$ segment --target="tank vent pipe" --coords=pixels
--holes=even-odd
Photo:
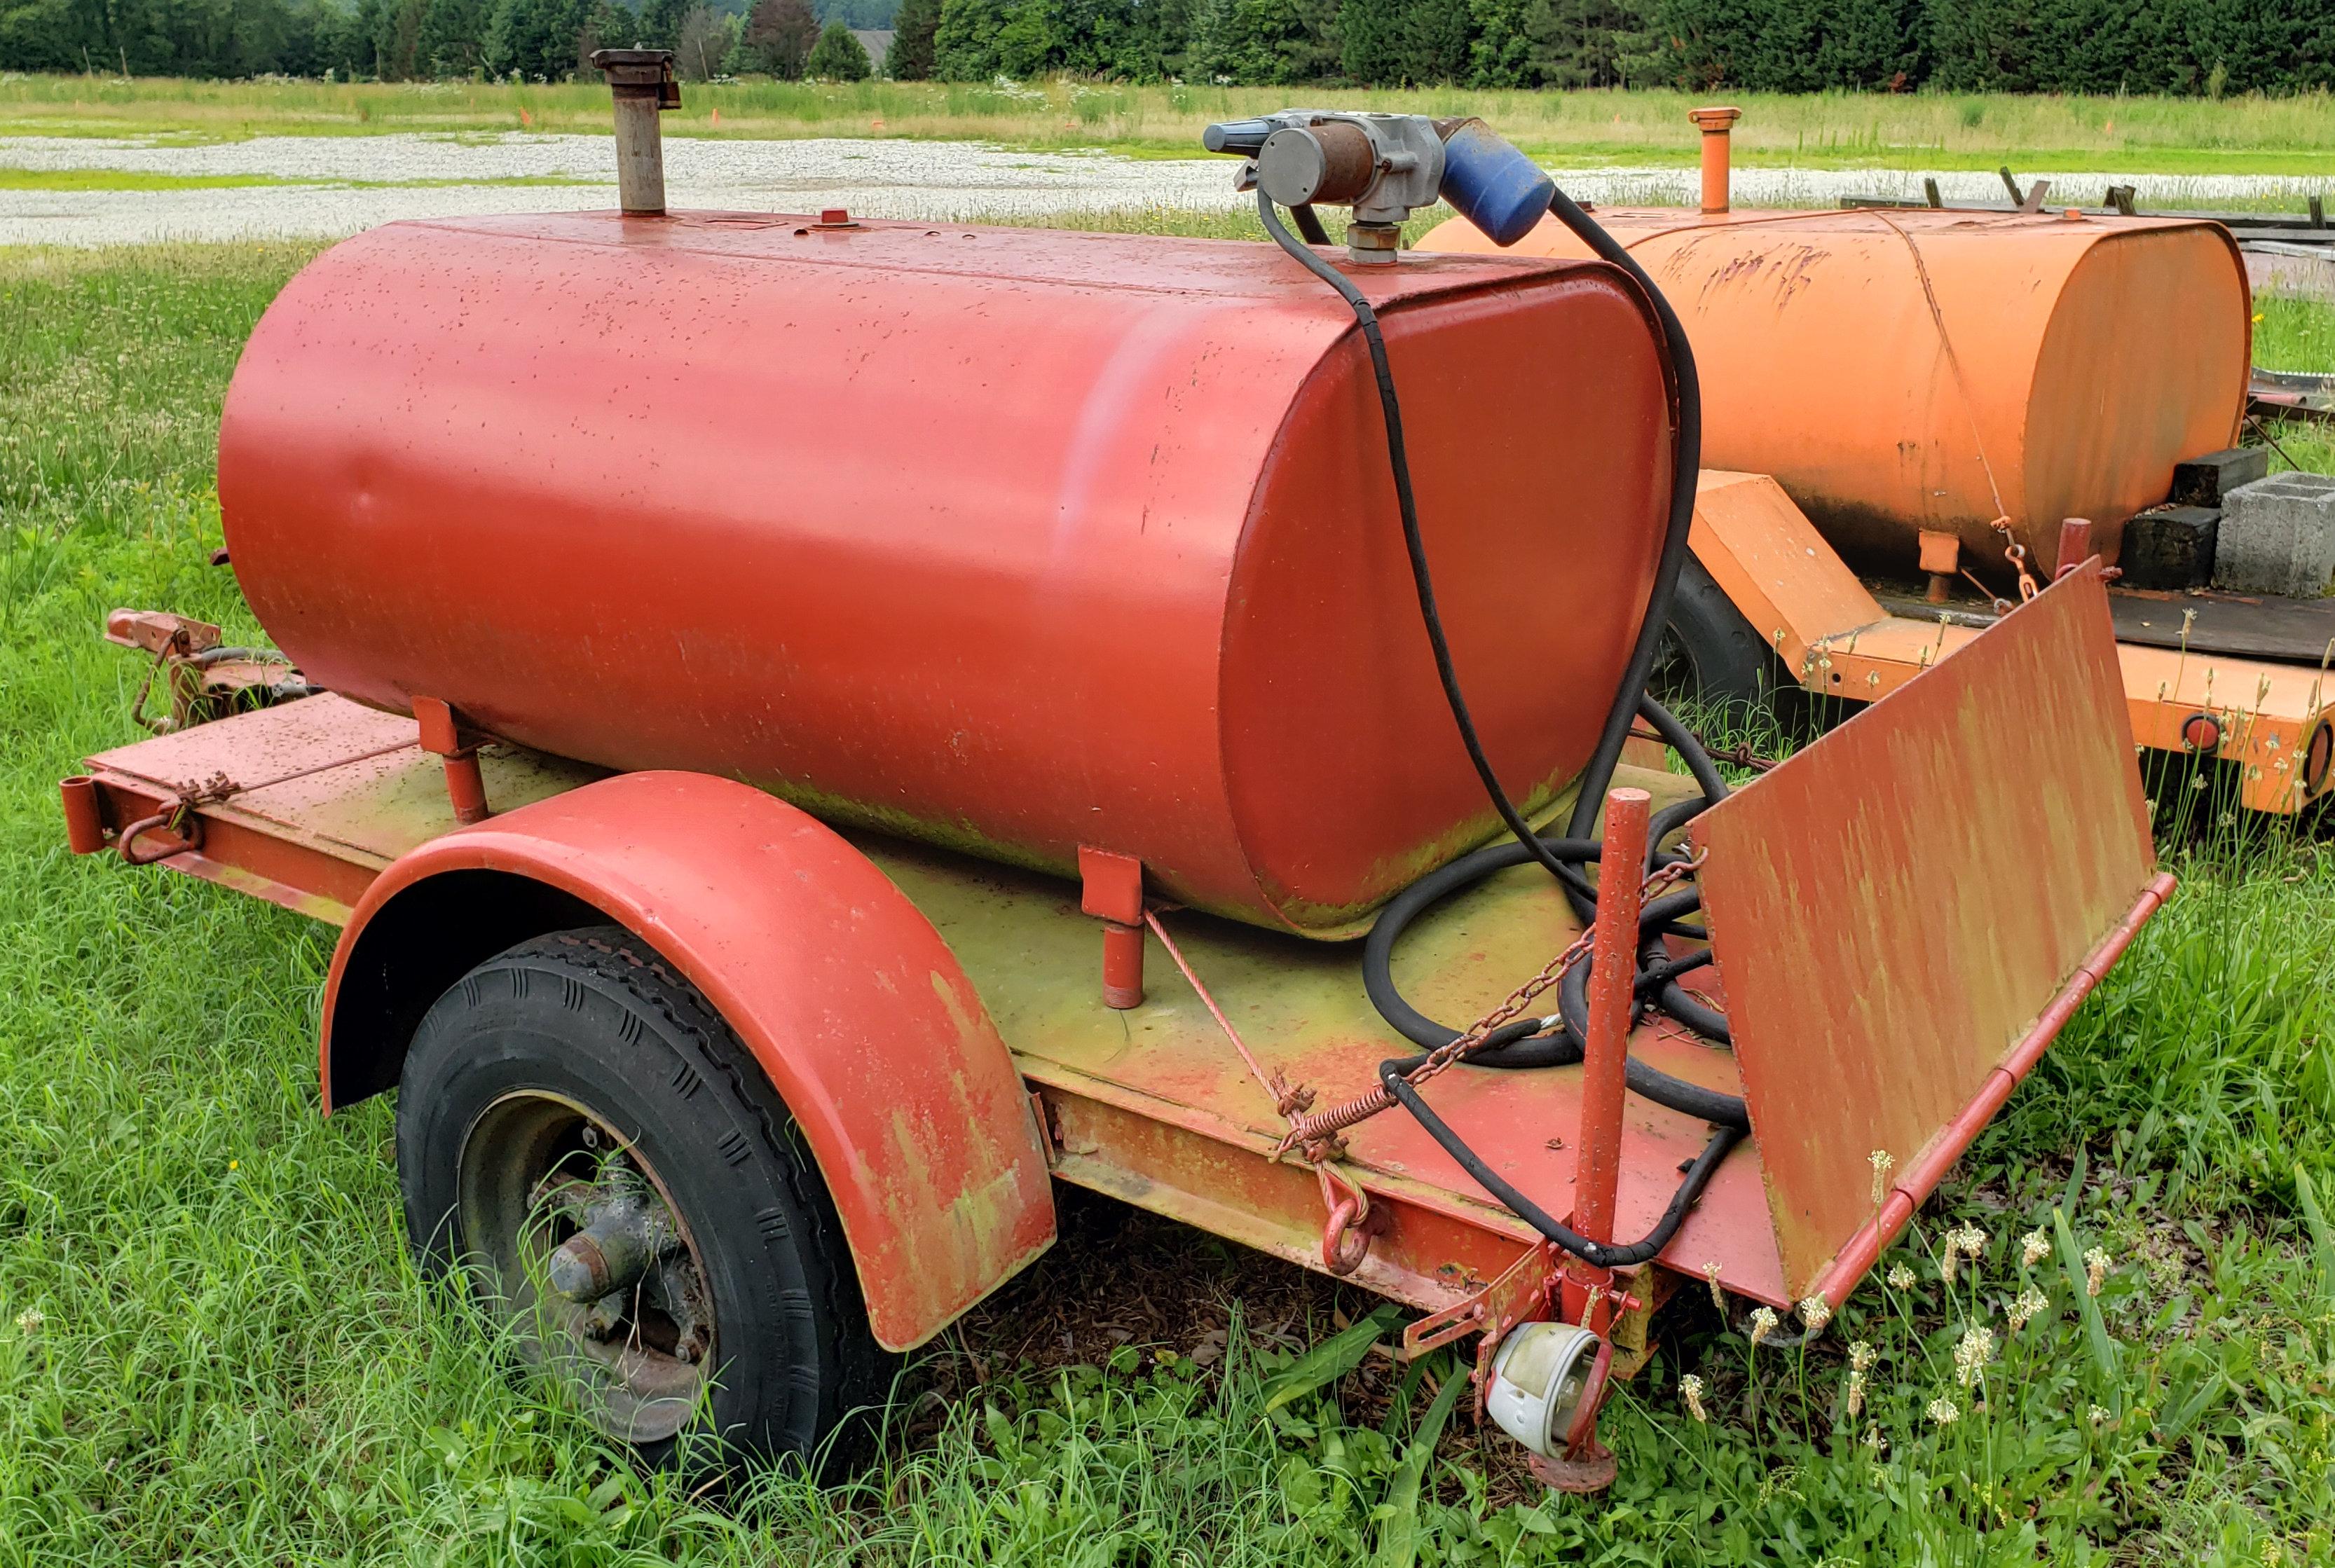
[[[604,73],[612,90],[620,208],[626,216],[661,216],[666,211],[659,112],[680,106],[680,94],[671,50],[635,49],[602,49],[591,54],[591,63]]]
[[[1740,108],[1715,106],[1691,110],[1689,119],[1700,130],[1701,211],[1706,217],[1726,214],[1729,208],[1730,161],[1730,126],[1742,116]]]

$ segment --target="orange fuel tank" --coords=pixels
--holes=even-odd
[[[2117,523],[2165,498],[2175,462],[2232,444],[2243,411],[2251,353],[2250,295],[2242,262],[2227,231],[2207,222],[1911,209],[1698,214],[1675,209],[1601,210],[1595,215],[1643,264],[1684,320],[1702,382],[1706,466],[1772,474],[1854,566],[1916,577],[1920,529],[1959,535],[1963,564],[2001,585],[2008,573],[1993,519],[2004,515],[2048,577],[2064,518],[2088,518],[2112,560]],[[1510,252],[1551,256],[1587,254],[1552,218]],[[1457,219],[1430,231],[1421,247],[1448,252],[1488,251],[1490,242]]]
[[[1084,844],[1140,857],[1156,891],[1194,905],[1317,935],[1343,934],[1393,892],[1495,828],[1442,700],[1407,568],[1371,371],[1347,306],[1270,246],[887,222],[840,227],[762,215],[583,215],[390,224],[334,247],[292,281],[259,323],[231,383],[220,431],[220,500],[234,566],[258,618],[314,682],[391,711],[436,698],[491,735],[615,769],[688,768],[747,779],[828,816],[1067,875]],[[1635,634],[1660,546],[1672,438],[1669,369],[1642,294],[1605,265],[1440,256],[1355,273],[1384,320],[1441,608],[1488,750],[1513,797],[1545,802],[1584,764]]]

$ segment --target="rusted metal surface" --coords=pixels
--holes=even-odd
[[[223,646],[220,627],[171,613],[115,609],[106,616],[104,634],[108,641],[153,656],[131,702],[131,721],[156,733],[168,733],[235,712],[308,695],[310,691],[284,659],[261,650]],[[150,694],[159,680],[168,702],[168,711],[150,715],[146,711]]]
[[[1700,131],[1700,210],[1704,216],[1725,215],[1730,205],[1730,154],[1731,125],[1741,117],[1742,110],[1726,105],[1690,110],[1688,119]]]
[[[452,707],[439,698],[416,696],[412,701],[421,748],[441,757],[448,799],[456,821],[466,826],[485,820],[491,814],[478,759],[479,736],[463,725]]]
[[[372,879],[392,861],[451,827],[436,759],[420,750],[414,721],[366,709],[328,694],[218,721],[99,754],[89,759],[84,811],[95,821],[100,848],[129,827],[218,783],[248,781],[223,799],[207,799],[193,809],[204,839],[199,850],[173,855],[164,865],[334,924],[344,924]],[[543,798],[597,778],[596,769],[498,748],[481,760],[499,796],[513,804]]]
[[[1627,1093],[1625,1080],[1639,944],[1640,896],[1636,869],[1645,864],[1652,798],[1643,789],[1622,788],[1608,792],[1603,826],[1604,847],[1600,865],[1582,1075],[1582,1107],[1577,1144],[1577,1169],[1572,1228],[1593,1242],[1614,1242],[1614,1203],[1620,1177],[1621,1137]],[[1568,1321],[1588,1322],[1587,1292],[1568,1282],[1565,1294]]]
[[[621,211],[628,218],[662,218],[666,211],[659,113],[680,106],[681,97],[672,51],[660,49],[599,49],[591,53],[589,63],[605,73],[614,99],[614,129]]]
[[[1837,1307],[1899,1233],[1964,1149],[2008,1100],[2009,1096],[2157,909],[2175,890],[2175,878],[2169,873],[2157,873],[2124,919],[2088,957],[2000,1067],[1987,1076],[1978,1095],[1951,1121],[1920,1159],[1892,1181],[1878,1213],[1841,1248],[1812,1290]]]
[[[1093,1005],[1092,924],[1069,886],[916,847],[866,840],[872,855],[941,932],[982,993],[1022,1070],[1062,1116],[1061,1175],[1319,1269],[1323,1200],[1305,1165],[1273,1157],[1287,1128],[1274,1093],[1245,1067],[1200,997],[1162,967],[1143,1007],[1114,1014]],[[1268,1079],[1311,1087],[1327,1103],[1375,1085],[1377,1062],[1415,1050],[1389,1032],[1364,998],[1356,951],[1319,947],[1195,915],[1176,917],[1174,936]],[[1538,1235],[1483,1193],[1409,1116],[1377,1115],[1346,1131],[1342,1166],[1392,1219],[1353,1278],[1424,1308],[1461,1302],[1506,1272]],[[1409,935],[1397,970],[1407,994],[1458,1027],[1474,1020],[1577,937],[1580,928],[1543,871],[1527,866],[1454,897]],[[1557,1215],[1571,1215],[1582,1105],[1579,1068],[1504,1073],[1459,1064],[1433,1080],[1433,1103],[1510,1180]],[[1732,1154],[1661,1261],[1691,1277],[1714,1264],[1729,1288],[1772,1304],[1788,1305],[1754,1147]],[[1702,1150],[1706,1125],[1631,1096],[1623,1108],[1614,1231],[1631,1236],[1651,1230],[1676,1187],[1679,1166]],[[1740,1088],[1730,1058],[1653,1021],[1636,1031],[1630,1050],[1661,1070],[1731,1094]],[[1665,805],[1689,787],[1681,778],[1624,769],[1620,778]],[[1420,1231],[1429,1215],[1470,1236],[1466,1252],[1437,1253],[1458,1230]],[[1716,1001],[1717,975],[1696,976]]]
[[[384,225],[332,248],[283,290],[246,347],[222,415],[219,493],[234,567],[262,624],[318,684],[398,712],[426,693],[512,742],[615,769],[684,768],[763,785],[826,818],[1070,875],[1082,843],[1138,857],[1163,897],[1310,933],[1352,930],[1379,901],[1495,828],[1448,714],[1419,618],[1387,470],[1369,364],[1343,303],[1273,251],[1229,242],[873,222],[845,230],[740,215],[676,213],[654,221],[583,213]],[[1587,757],[1637,627],[1667,502],[1668,384],[1642,298],[1603,264],[1426,256],[1364,278],[1406,399],[1414,477],[1444,615],[1489,755],[1512,796],[1542,805]],[[1562,579],[1569,609],[1550,615],[1532,585]],[[722,455],[644,468],[641,451]]]
[[[1901,689],[1917,676],[1972,644],[1984,630],[1962,616],[1923,620],[1888,613],[1846,568],[1777,483],[1764,475],[1703,472],[1691,540],[1697,557],[1807,691],[1868,702]],[[2256,811],[2291,812],[2323,795],[2330,785],[2327,709],[2335,703],[2335,682],[2318,667],[2195,651],[2176,645],[2114,644],[2125,710],[2136,743],[2163,751],[2185,752],[2194,721],[2201,712],[2217,721],[2223,742],[2216,755],[2238,767],[2243,803]]]
[[[1251,1077],[1199,995],[1179,982],[1163,948],[1153,961],[1168,982],[1123,1015],[1096,1005],[1095,926],[1073,885],[868,835],[856,840],[935,926],[1061,1126],[1061,1175],[1320,1268],[1325,1211],[1318,1177],[1302,1163],[1273,1158],[1286,1126],[1274,1092]],[[384,866],[443,835],[440,854],[473,853],[518,813],[451,835],[433,757],[415,747],[205,807],[206,850],[166,864],[343,923]],[[1411,1049],[1387,1031],[1363,997],[1357,953],[1190,914],[1177,917],[1179,941],[1270,1076],[1347,1095],[1376,1080],[1375,1063]],[[1378,1224],[1353,1279],[1429,1311],[1466,1301],[1506,1273],[1540,1238],[1480,1192],[1407,1117],[1385,1116],[1353,1132],[1344,1166]],[[144,816],[189,778],[222,770],[258,778],[418,738],[414,722],[326,696],[126,748],[92,760],[100,799]],[[1451,899],[1408,939],[1400,969],[1406,989],[1443,1017],[1471,1020],[1575,939],[1579,927],[1543,873],[1522,867]],[[1460,1065],[1434,1081],[1435,1104],[1513,1179],[1555,1213],[1568,1214],[1581,1107],[1578,1069],[1503,1074]],[[1730,1288],[1777,1305],[1787,1304],[1754,1149],[1732,1156],[1663,1260],[1691,1277],[1715,1263]],[[1616,1233],[1643,1234],[1669,1201],[1679,1163],[1700,1151],[1705,1127],[1633,1097],[1624,1108]],[[1631,1050],[1667,1072],[1732,1092],[1739,1087],[1729,1059],[1655,1023],[1639,1029]],[[497,796],[515,807],[587,782],[589,771],[489,750],[484,760]],[[757,945],[773,925],[729,909],[708,914],[731,942]],[[1676,776],[1624,769],[1623,779],[1668,804],[1687,786]],[[656,843],[689,836],[689,824],[644,809]],[[700,903],[694,891],[664,901],[668,913]],[[890,1002],[867,1015],[888,1026]],[[1700,982],[1720,1001],[1715,974]]]
[[[1703,460],[1714,468],[1772,474],[1860,569],[1914,576],[1921,528],[1958,534],[1973,566],[1999,588],[2009,586],[1991,520],[2006,514],[2033,561],[2051,562],[2060,519],[2078,515],[2104,524],[2098,547],[2112,565],[2117,543],[2107,527],[2165,498],[2175,462],[2233,444],[2245,400],[2251,353],[2250,295],[2240,256],[2226,231],[2210,223],[2174,219],[1918,211],[1737,212],[1704,218],[1686,209],[1600,210],[1596,217],[1641,260],[1679,311],[1693,344],[1705,397]],[[1531,255],[1584,255],[1580,242],[1552,218],[1516,248]],[[1489,248],[1468,224],[1454,219],[1424,237],[1422,248],[1464,253]]]
[[[576,896],[640,936],[702,991],[751,1052],[799,1125],[836,1202],[878,1343],[900,1350],[920,1343],[1049,1246],[1055,1231],[1046,1160],[1021,1079],[976,992],[929,923],[857,848],[799,810],[741,783],[690,774],[646,771],[606,779],[446,835],[400,858],[367,889],[336,950],[325,996],[323,1071],[328,1083],[344,980],[363,959],[366,923],[404,892],[450,871],[489,870],[526,877]]]
[[[1788,1285],[1795,1298],[1816,1283],[1880,1209],[1872,1159],[1912,1174],[1948,1159],[1976,1133],[1998,1074],[2020,1072],[2066,1016],[2053,1002],[2143,902],[2154,877],[2153,851],[2100,576],[2088,568],[2060,580],[1943,664],[1836,730],[1698,819],[1693,837],[1710,855],[1700,876]]]

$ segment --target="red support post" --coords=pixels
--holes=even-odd
[[[2059,537],[2054,580],[2066,576],[2081,566],[2093,553],[2091,523],[2086,518],[2063,518]]]
[[[1615,789],[1607,794],[1588,1001],[1589,1013],[1584,1058],[1582,1118],[1578,1141],[1572,1228],[1595,1242],[1613,1241],[1627,1057],[1651,805],[1651,795],[1639,789]],[[1567,1315],[1577,1321],[1587,1306],[1584,1291],[1569,1282],[1565,1290]]]
[[[458,822],[466,826],[486,820],[491,815],[478,757],[476,735],[467,732],[455,711],[442,700],[423,696],[411,700],[419,728],[418,743],[422,750],[441,756],[450,805]]]

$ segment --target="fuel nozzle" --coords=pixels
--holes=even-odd
[[[1500,246],[1513,245],[1529,232],[1548,206],[1555,187],[1549,177],[1477,118],[1437,121],[1416,115],[1301,110],[1209,125],[1202,136],[1206,150],[1245,158],[1235,188],[1255,189],[1281,206],[1293,208],[1321,204],[1348,206],[1354,214],[1348,236],[1349,255],[1356,263],[1386,264],[1397,260],[1400,226],[1414,211],[1444,198]]]

